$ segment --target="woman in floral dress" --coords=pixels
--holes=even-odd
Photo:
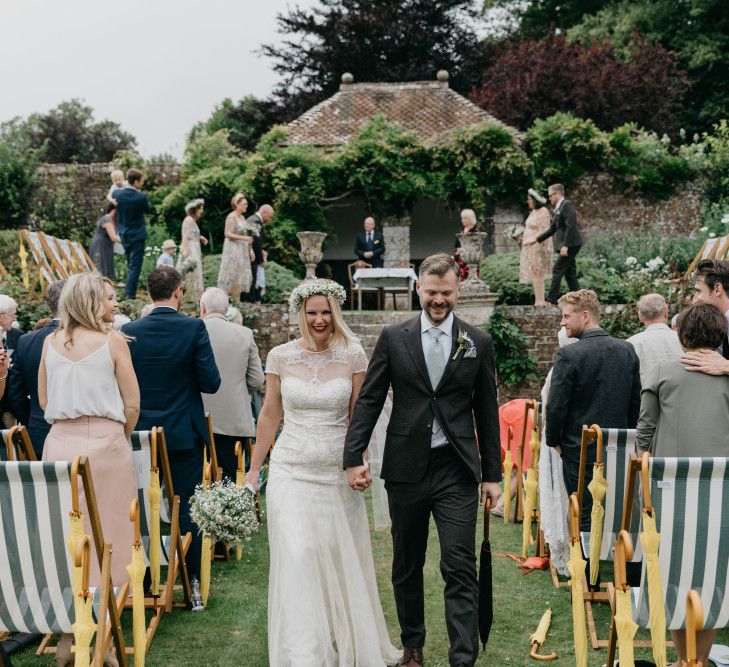
[[[201,244],[207,245],[207,239],[201,235],[197,222],[202,216],[204,208],[204,199],[195,199],[185,206],[186,216],[182,224],[180,252],[176,268],[182,272],[185,277],[185,289],[191,296],[196,303],[204,290]],[[194,267],[191,266],[194,261]]]
[[[253,237],[245,233],[248,227],[244,214],[248,206],[247,198],[241,193],[237,193],[231,200],[232,211],[225,220],[224,243],[218,279],[218,287],[228,293],[230,297],[242,300],[242,296],[248,293],[251,287],[252,275],[249,244],[253,242]]]
[[[535,306],[541,307],[547,305],[545,298],[545,277],[552,272],[552,249],[550,244],[539,244],[525,245],[531,241],[535,241],[538,236],[549,229],[551,217],[544,197],[534,189],[528,189],[527,202],[530,212],[524,224],[525,228],[523,233],[520,260],[520,283],[524,284],[533,283],[535,298]]]

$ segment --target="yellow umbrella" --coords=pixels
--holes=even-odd
[[[616,604],[615,625],[618,638],[619,663],[621,667],[634,667],[634,659],[633,640],[638,628],[637,624],[632,620],[632,605],[630,588],[626,586],[625,589],[616,588],[615,593]]]
[[[543,645],[546,639],[547,632],[550,626],[552,613],[551,608],[548,608],[545,612],[541,619],[537,629],[534,634],[530,636],[531,650],[530,657],[537,660],[553,660],[557,658],[557,653],[553,652],[548,655],[539,655],[538,652],[539,648]]]
[[[532,435],[530,443],[532,465],[538,470],[539,454],[540,449],[541,445],[540,437],[537,429],[535,427],[532,431]]]
[[[510,514],[511,496],[511,472],[514,465],[511,452],[511,444],[513,435],[513,431],[511,427],[508,428],[507,447],[503,464],[504,472],[504,523],[508,523]]]
[[[585,573],[586,564],[583,558],[579,538],[579,509],[576,494],[571,494],[570,499],[570,529],[571,533],[570,556],[568,563],[568,567],[571,577],[570,582],[573,619],[573,630],[575,649],[576,667],[588,667],[587,641],[585,619],[583,581]]]
[[[93,621],[93,596],[89,594],[88,586],[90,554],[89,537],[84,535],[76,544],[73,557],[74,567],[81,571],[80,588],[74,595],[75,609],[75,621],[72,627],[74,638],[74,667],[90,667],[90,649],[91,641],[98,627]]]
[[[237,461],[236,478],[236,486],[242,489],[245,485],[245,472],[243,464],[242,444],[238,441],[235,444],[235,453]],[[243,550],[242,545],[238,545],[235,549],[236,560],[241,561]]]
[[[640,537],[646,562],[649,606],[649,619],[651,635],[653,656],[657,667],[663,667],[667,664],[666,651],[666,625],[665,606],[658,554],[660,535],[657,531],[655,515],[651,507],[643,507],[642,516],[643,531]]]
[[[145,661],[146,645],[146,632],[144,590],[143,584],[146,567],[141,541],[138,500],[133,498],[130,509],[130,520],[134,523],[135,535],[135,541],[132,547],[132,561],[126,568],[131,580],[133,593],[132,599],[134,658],[135,667],[143,667]]]
[[[537,472],[533,465],[527,470],[527,478],[525,484],[525,500],[523,526],[522,556],[528,556],[528,549],[531,537],[531,520],[533,512],[537,507],[537,491],[538,487]]]
[[[200,585],[200,589],[203,605],[207,605],[210,588],[211,566],[213,543],[211,538],[203,533],[201,560]],[[203,489],[208,489],[210,485],[211,475],[211,466],[207,463],[205,458],[203,481]]]
[[[593,478],[588,487],[593,499],[589,545],[590,571],[590,584],[595,585],[599,571],[600,556],[603,531],[604,508],[602,503],[606,494],[608,485],[603,473],[604,468],[602,464],[596,463],[593,468]]]

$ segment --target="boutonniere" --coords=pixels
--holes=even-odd
[[[381,243],[380,242],[380,241],[381,240],[377,239],[372,243],[377,244]]]
[[[474,344],[468,333],[462,330],[459,330],[459,334],[456,343],[457,341],[458,346],[456,351],[452,358],[455,361],[460,353],[464,351],[464,358],[472,357],[476,356],[475,352],[476,352]]]

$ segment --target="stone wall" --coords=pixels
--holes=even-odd
[[[671,197],[659,200],[633,192],[628,192],[607,173],[590,173],[581,177],[575,185],[567,190],[567,197],[576,207],[579,220],[588,239],[592,233],[603,231],[637,232],[644,231],[665,235],[689,233],[699,225],[701,206],[701,190],[697,181],[682,185]],[[518,250],[518,245],[504,234],[509,226],[523,223],[527,211],[513,208],[496,208],[495,216],[496,253]]]
[[[243,304],[242,312],[245,325],[253,330],[254,338],[259,349],[260,356],[264,363],[271,349],[292,339],[297,331],[296,322],[294,331],[290,331],[288,304],[263,304],[258,306]]]

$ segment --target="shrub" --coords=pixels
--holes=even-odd
[[[26,223],[37,178],[36,169],[38,162],[38,151],[31,148],[17,120],[4,123],[0,126],[0,228],[5,227],[9,228],[18,227]]]
[[[517,324],[507,317],[504,308],[496,307],[488,323],[484,328],[486,332],[490,334],[493,342],[498,380],[506,386],[514,387],[526,384],[537,377],[537,359],[532,355],[528,354],[528,340]]]
[[[281,265],[273,261],[269,261],[265,269],[266,279],[266,290],[263,299],[264,303],[281,303],[285,301],[284,294],[289,293],[303,280],[292,271]]]
[[[729,198],[729,121],[723,118],[714,128],[713,133],[705,134],[704,138],[708,148],[707,161],[709,176],[707,183],[706,194],[709,200],[716,201]]]
[[[545,119],[537,119],[527,133],[528,150],[532,158],[536,175],[547,185],[553,182],[572,183],[585,172],[600,167],[606,155],[608,146],[607,136],[590,120],[578,118],[567,113],[559,112]]]

